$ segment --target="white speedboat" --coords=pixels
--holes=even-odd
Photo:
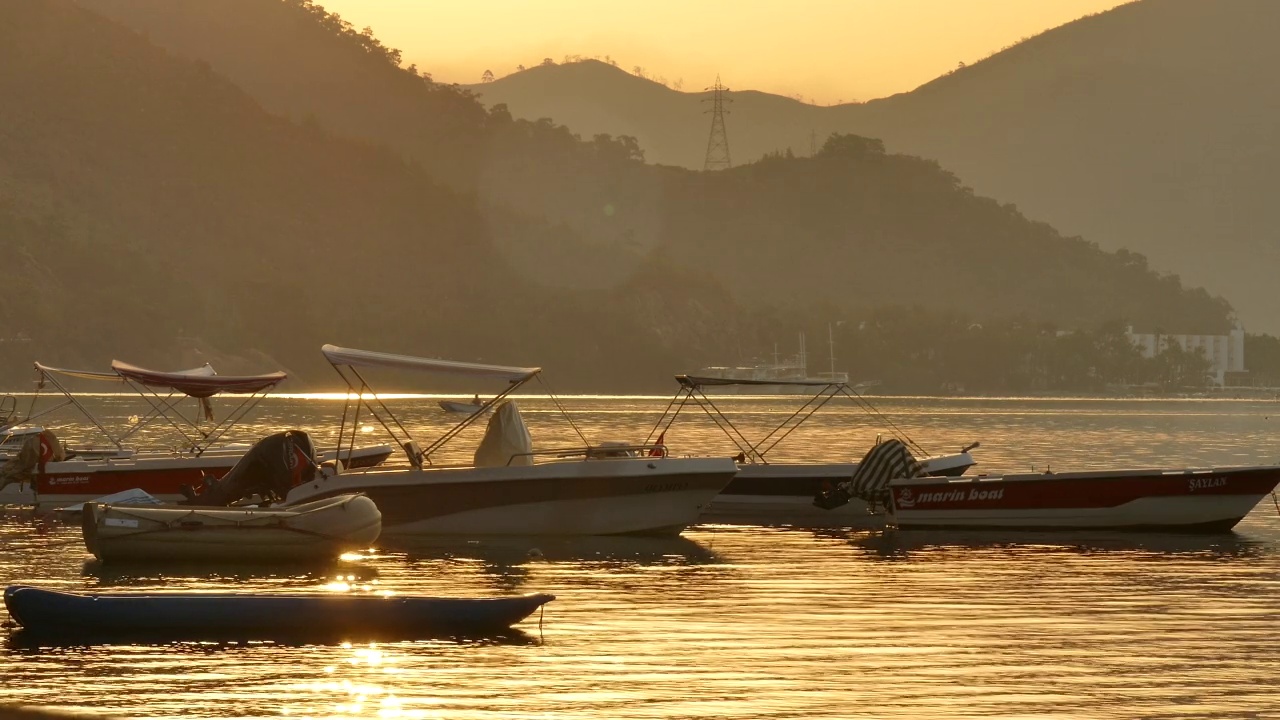
[[[472,400],[471,402],[448,400],[442,400],[437,403],[443,411],[454,413],[474,414],[480,412],[484,409],[484,403]]]
[[[648,449],[609,447],[552,448],[535,451],[516,406],[505,397],[540,374],[540,369],[464,363],[326,346],[323,353],[351,390],[339,434],[340,442],[352,440],[362,412],[370,413],[406,453],[407,466],[324,472],[314,480],[291,490],[286,505],[357,491],[368,495],[380,507],[384,534],[555,535],[677,534],[694,522],[738,470],[730,458],[677,459],[637,453]],[[508,384],[505,390],[484,403],[483,410],[493,409],[486,433],[469,465],[435,465],[433,455],[484,414],[472,413],[423,450],[368,385],[360,371],[378,368],[490,379]]]

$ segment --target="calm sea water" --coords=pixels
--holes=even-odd
[[[380,591],[477,596],[549,591],[559,598],[508,638],[373,643],[354,636],[345,643],[30,644],[12,638],[0,648],[0,697],[9,702],[131,717],[716,718],[1280,718],[1280,512],[1267,500],[1231,534],[1207,537],[1163,535],[813,532],[780,528],[698,527],[677,539],[454,539],[385,543],[359,557],[312,569],[205,568],[156,570],[104,568],[82,550],[75,526],[34,531],[30,515],[15,511],[0,522],[0,572],[4,581],[72,590],[161,588],[353,593]],[[894,424],[932,452],[981,441],[977,456],[985,470],[1260,464],[1280,461],[1280,405],[1274,402],[1049,400],[877,399]],[[778,459],[838,460],[858,457],[888,425],[851,406],[831,405],[775,450]],[[593,440],[643,438],[665,405],[666,399],[567,398],[579,426]],[[273,397],[253,415],[247,436],[298,425],[331,443],[341,402]],[[708,421],[686,411],[665,439],[678,455],[737,452]],[[748,436],[782,420],[795,405],[787,400],[729,399],[721,404]],[[520,400],[536,444],[569,445],[573,437],[545,399]],[[395,400],[426,438],[449,423],[430,399]],[[112,424],[141,410],[124,398],[93,398],[93,408]],[[69,439],[89,440],[83,427],[60,426]],[[164,443],[158,427],[146,442]]]

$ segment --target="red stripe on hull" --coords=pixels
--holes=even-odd
[[[1061,476],[1048,475],[1001,478],[978,478],[954,482],[896,481],[891,485],[894,506],[901,510],[1027,510],[1036,509],[1113,508],[1143,498],[1224,495],[1264,495],[1271,492],[1280,481],[1280,466],[1195,472],[1101,473],[1094,476],[1078,473]]]
[[[38,474],[35,484],[36,492],[42,500],[53,500],[63,496],[85,496],[99,497],[135,488],[139,488],[152,495],[180,495],[182,485],[198,486],[206,474],[218,478],[230,470],[238,458],[230,458],[226,465],[195,468],[172,468],[148,470],[99,470],[94,472]]]

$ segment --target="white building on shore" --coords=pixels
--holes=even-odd
[[[1151,358],[1170,345],[1177,344],[1185,351],[1199,353],[1210,362],[1209,373],[1218,387],[1224,386],[1226,373],[1233,372],[1244,372],[1244,330],[1237,326],[1227,335],[1181,335],[1153,333],[1134,333],[1131,326],[1125,333],[1139,349],[1144,357]]]

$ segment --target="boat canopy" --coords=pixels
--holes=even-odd
[[[430,372],[500,379],[515,383],[523,383],[541,372],[541,368],[527,368],[471,363],[417,357],[404,355],[338,347],[327,343],[321,350],[330,364],[357,367],[373,367]]]
[[[544,384],[540,368],[503,366],[443,360],[339,347],[326,343],[320,350],[349,388],[338,433],[338,449],[343,449],[346,440],[348,449],[353,449],[363,410],[369,412],[405,452],[410,463],[416,468],[431,463],[432,454],[442,447],[526,383],[534,379],[543,384],[548,396],[585,444],[591,445],[555,395]],[[410,432],[372,388],[360,372],[360,368],[377,368],[449,374],[468,377],[504,380],[509,383],[499,393],[485,401],[425,448],[420,447]],[[528,452],[517,452],[510,455],[529,456]]]
[[[121,378],[154,388],[172,389],[198,399],[208,398],[221,393],[236,393],[255,394],[272,388],[287,378],[287,374],[283,372],[249,376],[220,376],[212,373],[211,366],[208,374],[199,371],[163,372],[148,370],[113,359],[112,368]]]
[[[674,376],[680,387],[644,442],[663,445],[667,432],[687,405],[692,403],[700,408],[738,448],[741,454],[741,462],[767,464],[766,455],[814,414],[837,396],[844,396],[889,427],[894,435],[907,447],[923,456],[929,455],[859,393],[860,386],[851,386],[845,381],[832,378],[807,378],[802,380],[740,379],[689,375]],[[812,395],[764,436],[754,441],[746,437],[734,423],[706,394],[706,387],[735,386],[783,386],[808,387]]]
[[[738,385],[747,386],[788,386],[811,387],[824,387],[834,385],[846,385],[845,381],[823,379],[789,380],[759,379],[740,379],[702,376],[676,375],[675,379],[683,387],[705,387]]]
[[[115,372],[106,372],[86,371],[52,367],[35,361],[34,366],[39,373],[58,375],[71,378],[99,381],[116,382],[123,382],[121,375]],[[206,363],[202,367],[171,373],[177,375],[200,377],[208,377],[215,376],[216,372],[210,364]]]
[[[124,450],[124,441],[155,421],[163,419],[183,436],[187,450],[198,456],[227,433],[275,387],[288,376],[283,372],[249,376],[219,376],[211,365],[173,372],[152,371],[119,361],[112,361],[111,372],[83,371],[52,367],[35,362],[34,366],[40,376],[32,400],[32,409],[45,386],[50,385],[63,396],[63,400],[38,413],[30,412],[23,422],[28,423],[72,405],[119,450]],[[62,382],[61,378],[67,378],[124,383],[151,406],[151,411],[131,422],[129,427],[120,434],[113,433]],[[232,393],[244,396],[225,418],[210,427],[201,422],[215,420],[210,398],[221,393]],[[200,414],[192,419],[177,406],[186,396],[198,401]]]

